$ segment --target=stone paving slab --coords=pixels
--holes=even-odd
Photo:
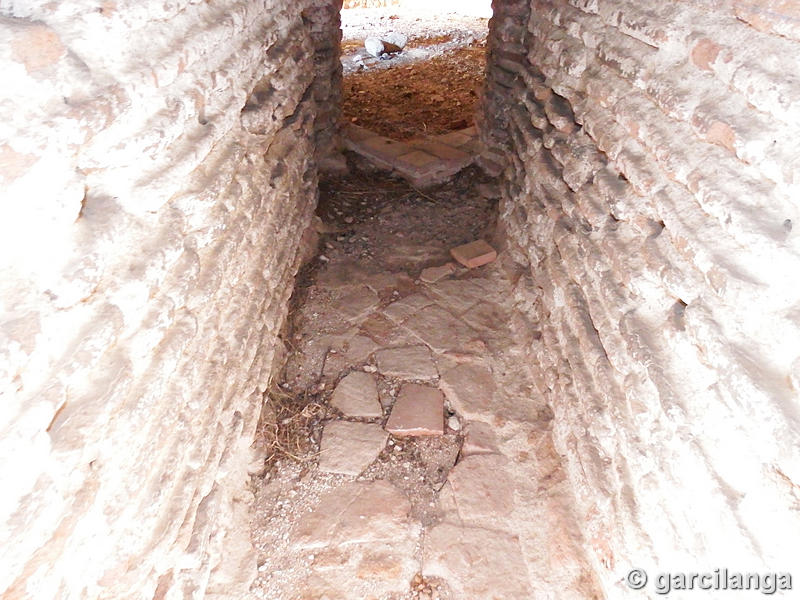
[[[444,434],[444,398],[440,390],[432,387],[413,383],[408,383],[402,387],[386,425],[386,430],[398,437],[407,436],[417,436],[440,435]]]
[[[427,176],[434,172],[440,161],[436,156],[427,152],[417,149],[412,149],[411,151],[397,158],[395,165],[400,169],[404,169],[414,173],[414,176]]]
[[[368,154],[372,156],[391,163],[400,157],[413,151],[407,144],[381,136],[376,136],[365,139],[359,142],[359,146]]]
[[[447,485],[451,487],[453,506],[449,508],[444,501],[444,507],[454,510],[458,516],[454,521],[497,528],[502,521],[510,516],[515,505],[514,498],[515,487],[505,468],[509,460],[497,454],[472,456],[461,460],[449,474]]]
[[[382,375],[409,380],[438,380],[439,374],[429,349],[423,345],[396,348],[383,349],[375,353],[378,369]]]
[[[334,305],[337,312],[342,318],[352,322],[357,322],[363,319],[378,306],[379,298],[377,294],[367,286],[359,286],[351,292],[339,299],[335,301]]]
[[[482,421],[469,421],[466,426],[464,432],[465,437],[461,448],[460,457],[463,459],[476,455],[495,454],[499,453],[498,445],[496,435],[491,425]]]
[[[497,327],[497,323],[508,323],[511,318],[511,313],[506,307],[492,302],[479,302],[468,309],[461,317],[466,322],[477,329],[489,332],[490,337],[498,337],[507,339],[507,333],[502,329]]]
[[[429,295],[435,300],[437,304],[457,316],[461,315],[478,303],[483,295],[482,292],[473,293],[469,291],[469,281],[447,279],[441,280],[430,285],[428,291]]]
[[[461,131],[455,131],[438,137],[438,140],[442,143],[446,144],[454,148],[459,148],[467,144],[473,140],[472,136]]]
[[[354,124],[351,124],[346,127],[346,135],[350,140],[355,141],[362,141],[371,138],[377,137],[378,135],[368,129]]]
[[[352,600],[356,598],[384,598],[406,592],[410,581],[419,569],[416,548],[421,526],[409,517],[411,506],[404,494],[389,483],[382,481],[348,483],[325,494],[315,508],[300,519],[292,533],[294,551],[303,552],[303,561],[309,561],[310,574],[302,583],[297,598],[307,599]]]
[[[379,167],[389,169],[415,185],[425,187],[445,181],[474,162],[482,151],[475,127],[446,134],[401,142],[377,135],[359,126],[349,124],[344,127],[344,144],[350,150],[369,160]]]
[[[447,143],[440,138],[430,139],[412,140],[409,144],[416,149],[427,153],[435,157],[445,163],[450,164],[454,167],[459,167],[464,168],[473,162],[474,159],[470,153]],[[473,138],[467,137],[468,143]]]
[[[371,338],[382,347],[412,343],[415,341],[405,331],[397,327],[395,323],[383,315],[378,313],[374,313],[367,318],[361,325],[361,331]]]
[[[453,591],[455,598],[474,600],[512,600],[534,598],[529,581],[528,569],[522,557],[522,551],[518,537],[510,533],[475,527],[468,527],[445,522],[431,529],[425,536],[423,550],[423,575],[427,577],[436,576],[445,579]]]
[[[479,337],[477,332],[468,325],[441,307],[436,305],[423,308],[405,321],[404,326],[433,350],[440,353],[450,350],[466,348],[471,342]]]
[[[333,421],[324,426],[321,443],[319,465],[320,471],[350,475],[358,475],[373,462],[386,444],[388,436],[378,424],[358,423],[342,421]]]
[[[433,301],[425,296],[420,294],[414,294],[396,301],[384,308],[382,312],[396,323],[400,323],[413,314],[424,307],[432,305]]]
[[[293,537],[296,546],[309,549],[346,543],[359,544],[381,541],[403,540],[406,531],[414,528],[414,523],[409,519],[410,503],[403,493],[388,482],[377,480],[376,481],[352,482],[332,490],[324,495],[315,509],[303,517],[297,524]]]
[[[495,398],[496,387],[493,375],[490,369],[483,364],[463,363],[443,372],[440,382],[440,386],[456,411],[470,420],[490,419],[496,413]]]
[[[378,391],[374,376],[368,373],[358,371],[354,371],[341,380],[335,389],[331,399],[331,406],[339,410],[347,416],[353,417],[374,418],[381,417],[383,413],[378,397]]]
[[[426,283],[435,283],[453,274],[457,268],[453,263],[447,263],[443,265],[430,267],[423,269],[420,276],[420,280]]]
[[[338,378],[339,374],[346,369],[353,366],[358,365],[366,361],[373,352],[379,348],[376,342],[367,336],[363,335],[355,335],[332,345],[325,359],[323,374],[326,377]]]

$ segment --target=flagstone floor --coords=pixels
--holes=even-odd
[[[581,552],[569,504],[570,490],[551,440],[552,413],[536,392],[526,366],[533,358],[515,337],[513,279],[522,276],[505,266],[504,253],[494,262],[471,270],[453,262],[448,249],[481,238],[493,243],[496,188],[492,182],[472,167],[448,184],[424,193],[379,173],[361,173],[323,184],[320,208],[321,252],[295,296],[288,359],[279,390],[314,402],[305,455],[278,459],[257,487],[253,533],[261,567],[251,597],[268,600],[534,599],[596,598]]]

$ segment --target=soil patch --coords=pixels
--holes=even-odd
[[[409,40],[408,45],[410,47],[423,47],[446,43],[453,40],[453,36],[449,34],[441,35],[413,38]]]
[[[392,68],[349,74],[344,81],[344,115],[347,120],[385,136],[399,140],[405,140],[424,135],[437,135],[472,126],[485,73],[485,42],[479,41],[450,53],[432,58],[427,61]]]
[[[356,39],[354,40],[346,40],[341,42],[341,53],[344,55],[354,52],[361,49],[364,45],[364,39]]]

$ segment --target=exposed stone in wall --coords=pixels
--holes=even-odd
[[[346,168],[342,154],[342,145],[340,135],[342,112],[342,66],[340,60],[340,48],[342,36],[340,12],[342,8],[342,0],[326,0],[321,2],[311,3],[303,12],[303,17],[310,27],[315,50],[314,60],[315,70],[315,78],[311,93],[318,107],[315,125],[316,157],[321,170],[341,170]]]
[[[0,61],[4,77],[0,111],[0,300],[0,474],[0,595],[11,598],[171,598],[229,597],[247,584],[254,571],[247,526],[249,450],[299,258],[296,249],[313,211],[317,191],[313,137],[317,105],[328,101],[314,83],[315,34],[300,13],[309,6],[285,0],[140,2],[133,1],[32,3],[0,0]]]
[[[800,264],[797,197],[800,190],[800,89],[796,8],[789,2],[649,2],[590,0],[512,0],[495,4],[483,137],[505,161],[501,222],[519,269],[517,330],[527,332],[532,371],[555,413],[557,449],[566,459],[589,551],[611,597],[625,596],[624,573],[632,567],[697,571],[724,566],[746,570],[786,570],[800,532],[797,508],[800,495],[800,335],[796,273]]]

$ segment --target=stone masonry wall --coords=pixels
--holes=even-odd
[[[0,61],[4,79],[0,96],[0,417],[0,596],[7,598],[109,599],[230,597],[247,586],[255,567],[249,542],[247,481],[251,444],[299,258],[298,248],[317,200],[313,136],[318,105],[338,101],[313,92],[315,49],[309,15],[328,6],[284,0],[139,2],[134,0],[37,2],[0,0]]]
[[[707,571],[725,567],[747,571],[790,571],[800,529],[800,334],[798,214],[800,183],[800,19],[796,3],[765,0],[718,0],[659,2],[624,0],[511,0],[495,2],[482,137],[504,164],[501,221],[516,270],[517,330],[525,332],[531,367],[555,414],[555,437],[570,474],[587,548],[609,597],[643,597],[624,586],[628,569]]]
[[[303,11],[303,16],[310,27],[315,52],[314,57],[315,77],[311,92],[318,108],[315,123],[315,155],[321,171],[338,171],[347,170],[342,151],[341,132],[342,108],[342,67],[340,59],[342,34],[340,13],[342,8],[342,0],[326,0],[311,5]]]

